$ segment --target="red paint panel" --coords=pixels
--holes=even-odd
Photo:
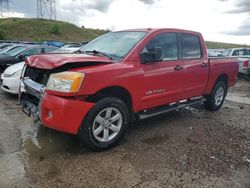
[[[44,95],[42,104],[41,113],[41,120],[43,125],[47,127],[55,129],[66,133],[77,134],[78,131],[83,119],[87,113],[94,105],[94,103],[92,103],[81,101],[74,100],[72,99],[59,97],[47,94]]]

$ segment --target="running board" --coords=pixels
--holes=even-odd
[[[142,112],[138,114],[139,119],[141,120],[149,118],[155,116],[163,114],[168,112],[173,111],[184,108],[190,106],[201,104],[205,102],[207,100],[204,98],[200,98],[198,99],[193,99],[187,100],[184,102],[179,102],[170,104],[166,106],[159,107],[151,110],[145,110]]]

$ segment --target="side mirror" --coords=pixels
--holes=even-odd
[[[18,56],[19,59],[23,61],[25,60],[26,56],[22,54]]]
[[[163,60],[163,55],[162,48],[160,47],[153,47],[155,48],[151,51],[145,50],[147,51],[142,51],[141,54],[141,63],[143,64],[155,62],[159,62]]]

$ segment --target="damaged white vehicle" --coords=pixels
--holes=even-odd
[[[18,94],[19,92],[20,79],[22,71],[23,68],[25,63],[23,62],[19,62],[21,63],[18,63],[8,67],[2,74],[1,76],[2,84],[1,88],[6,92],[14,94]]]

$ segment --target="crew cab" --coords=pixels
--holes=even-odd
[[[216,111],[221,107],[227,93],[227,89],[235,84],[238,70],[238,63],[236,58],[208,58],[205,43],[201,34],[197,32],[177,29],[139,29],[137,30],[128,30],[108,33],[95,39],[81,48],[78,54],[48,54],[32,56],[27,58],[25,67],[21,78],[20,97],[23,112],[38,117],[42,125],[63,132],[78,135],[85,145],[94,150],[104,150],[117,144],[121,139],[127,127],[133,120],[150,118],[150,117],[188,106],[204,103],[207,110]]]
[[[241,77],[245,78],[250,79],[250,48],[232,48],[224,51],[223,55],[229,57],[234,57],[238,59],[239,63],[239,69],[238,74],[239,72],[239,77]]]

